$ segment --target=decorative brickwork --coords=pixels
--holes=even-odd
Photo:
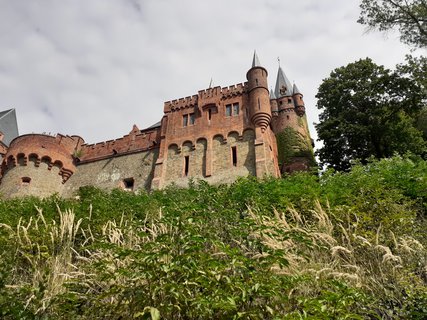
[[[255,53],[252,67],[247,73],[247,82],[227,87],[217,87],[200,90],[198,94],[164,103],[164,116],[158,124],[143,130],[134,125],[130,133],[120,138],[94,144],[86,144],[79,136],[51,136],[34,134],[21,136],[13,140],[5,153],[1,167],[0,193],[7,197],[26,195],[47,196],[54,193],[67,197],[73,196],[80,186],[91,185],[110,190],[116,188],[132,191],[162,188],[173,183],[185,187],[191,179],[201,179],[213,184],[230,183],[242,176],[254,175],[261,178],[267,176],[280,177],[282,171],[305,170],[309,168],[310,160],[300,154],[292,158],[280,156],[296,146],[282,144],[278,147],[276,136],[281,138],[287,127],[291,128],[306,142],[311,143],[305,113],[304,98],[294,84],[293,90],[283,72],[280,68],[275,92],[269,95],[266,69],[260,65]]]

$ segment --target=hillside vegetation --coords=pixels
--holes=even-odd
[[[91,187],[81,188],[78,199],[68,200],[52,197],[43,200],[31,198],[0,201],[0,318],[5,319],[422,319],[427,318],[427,241],[426,237],[427,187],[427,162],[417,159],[396,157],[354,166],[348,173],[325,172],[321,177],[306,173],[259,181],[249,178],[240,180],[231,185],[213,186],[195,181],[186,189],[171,187],[164,190],[135,195],[117,190],[109,194]]]

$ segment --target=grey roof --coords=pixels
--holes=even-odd
[[[159,121],[154,124],[140,131],[142,131],[150,129],[156,128],[161,126],[161,121]]]
[[[302,94],[296,85],[295,83],[293,86],[293,94]]]
[[[275,89],[275,96],[278,98],[285,96],[292,96],[292,85],[279,65]]]
[[[270,90],[270,99],[276,99],[276,97],[273,90],[271,88]]]
[[[7,109],[9,110],[1,111],[0,114],[0,131],[4,134],[3,141],[2,141],[5,145],[9,146],[10,142],[19,135],[17,123],[17,121],[15,109]]]
[[[259,59],[257,55],[256,50],[254,50],[253,60],[252,64],[252,68],[257,67],[261,67],[261,65]]]

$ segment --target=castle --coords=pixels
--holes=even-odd
[[[141,131],[134,125],[130,133],[118,139],[87,145],[80,136],[32,134],[17,136],[4,151],[1,172],[0,194],[4,197],[31,195],[44,197],[56,193],[65,197],[73,196],[81,186],[91,185],[108,190],[119,188],[132,191],[158,189],[173,183],[179,186],[187,186],[190,179],[202,179],[212,184],[229,183],[242,176],[252,175],[258,177],[272,176],[280,177],[282,173],[308,169],[313,164],[312,141],[309,134],[303,97],[296,85],[291,84],[280,66],[274,91],[269,89],[266,69],[262,67],[255,51],[252,66],[246,73],[247,82],[222,88],[216,87],[200,90],[198,94],[164,103],[164,114],[161,121]]]

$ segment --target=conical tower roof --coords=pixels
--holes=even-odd
[[[259,59],[257,55],[256,50],[254,50],[253,60],[252,64],[252,68],[257,67],[261,67],[261,65]]]
[[[293,86],[293,92],[294,96],[296,94],[302,94],[299,89],[296,85],[295,83]]]
[[[275,90],[275,96],[278,98],[285,96],[292,96],[292,89],[293,89],[292,85],[280,66],[279,66],[276,83]]]
[[[271,88],[270,90],[270,99],[276,99],[276,97],[273,90]]]

